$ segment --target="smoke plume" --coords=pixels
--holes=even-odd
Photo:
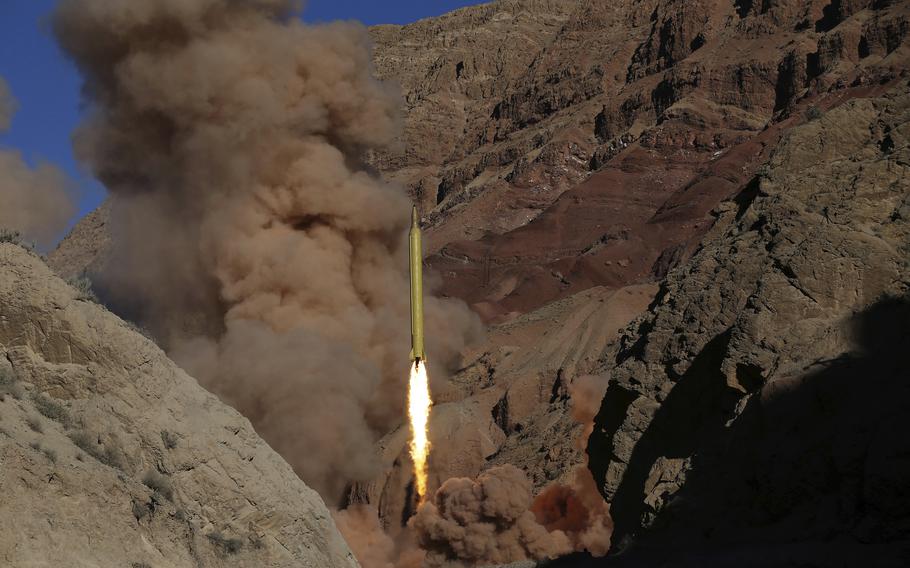
[[[398,132],[399,96],[372,76],[371,52],[364,27],[349,23],[307,27],[291,15],[298,6],[289,0],[62,0],[54,19],[55,35],[82,72],[93,116],[76,135],[76,150],[110,190],[116,247],[98,282],[111,304],[145,325],[191,374],[250,418],[260,433],[331,504],[338,501],[347,483],[370,480],[376,472],[373,441],[402,421],[408,363],[407,231],[409,204],[403,192],[376,179],[359,161],[365,150],[390,143]],[[426,308],[428,334],[441,339],[429,358],[441,367],[452,361],[480,325],[462,304],[428,297]]]
[[[529,509],[532,502],[532,486],[525,473],[510,464],[488,469],[475,480],[460,478],[449,479],[438,489],[432,500],[422,504],[409,524],[417,533],[421,545],[427,552],[426,566],[444,566],[447,562],[456,561],[471,566],[481,564],[502,564],[528,559],[541,559],[554,558],[572,551],[570,540],[563,531],[549,531],[537,521],[534,514]]]
[[[531,508],[539,522],[549,530],[560,530],[567,533],[575,551],[586,551],[597,557],[606,555],[610,548],[613,525],[608,506],[599,491],[589,468],[585,463],[576,467],[567,484],[556,483],[545,488],[536,498]],[[604,376],[584,375],[575,378],[568,386],[572,419],[582,426],[582,431],[576,441],[576,448],[585,451],[589,437],[594,429],[594,423],[607,388],[607,380]]]
[[[423,568],[425,553],[409,540],[410,535],[404,532],[397,543],[383,531],[376,508],[364,505],[355,505],[344,510],[335,513],[334,518],[337,527],[348,543],[362,568]]]
[[[48,249],[60,235],[75,212],[75,206],[67,176],[58,168],[49,164],[40,164],[35,168],[30,167],[18,151],[0,148],[0,228],[18,232],[28,241],[33,241],[41,249]],[[0,77],[0,132],[8,130],[17,105],[5,81]]]
[[[583,430],[577,440],[577,446],[581,451],[586,449],[589,436],[593,432],[595,420],[606,392],[607,382],[605,378],[592,375],[584,375],[574,378],[568,388],[570,399],[570,407],[572,418],[579,424],[583,426]]]
[[[549,531],[560,531],[567,536],[574,551],[586,551],[597,557],[604,556],[609,551],[613,526],[608,507],[598,490],[590,470],[585,466],[580,466],[573,473],[571,481],[567,484],[553,484],[544,489],[535,499],[531,507],[537,521]]]
[[[586,551],[597,557],[605,555],[610,547],[613,524],[608,509],[586,464],[577,467],[572,473],[568,483],[555,483],[548,486],[532,501],[532,485],[523,471],[509,465],[492,468],[484,472],[475,480],[458,478],[446,481],[430,501],[421,506],[408,526],[416,533],[419,543],[427,550],[427,566],[502,564],[526,559],[543,560],[576,551]],[[572,418],[584,427],[577,444],[584,449],[605,390],[604,377],[583,376],[575,379],[569,387]]]

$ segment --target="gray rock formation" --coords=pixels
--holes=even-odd
[[[205,391],[135,329],[60,280],[38,257],[13,244],[0,245],[0,565],[12,567],[39,566],[95,567],[268,567],[355,568],[357,564],[319,496],[300,481],[289,466],[258,437],[247,420]]]
[[[691,262],[670,272],[648,314],[630,326],[614,359],[602,361],[611,380],[587,451],[615,521],[614,545],[637,536],[640,550],[662,550],[680,561],[695,550],[720,564],[777,565],[773,559],[864,563],[867,554],[889,566],[910,552],[910,460],[910,392],[907,385],[910,347],[910,86],[904,81],[882,97],[851,101],[789,132],[757,178],[736,198],[715,209],[719,221]],[[729,555],[715,543],[739,543]],[[747,553],[761,544],[761,558]]]

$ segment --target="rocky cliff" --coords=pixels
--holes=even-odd
[[[456,462],[437,454],[436,476],[472,475],[493,463],[520,463],[540,486],[563,477],[583,459],[572,446],[580,430],[567,413],[567,389],[578,376],[594,371],[607,378],[617,360],[613,333],[591,336],[588,325],[575,327],[581,313],[603,318],[589,325],[613,332],[620,304],[630,309],[630,318],[650,301],[612,303],[601,313],[595,302],[630,285],[660,281],[726,228],[757,194],[757,177],[796,166],[780,162],[793,151],[792,128],[816,129],[825,115],[851,116],[875,97],[908,90],[901,78],[907,59],[907,4],[869,2],[827,7],[821,3],[664,2],[568,2],[547,13],[559,21],[555,30],[542,25],[541,4],[501,2],[460,11],[444,19],[373,30],[380,73],[401,80],[407,98],[404,148],[426,148],[429,139],[459,139],[433,160],[404,154],[377,157],[375,162],[385,174],[408,184],[426,209],[432,250],[439,251],[428,261],[443,277],[442,292],[467,300],[493,323],[490,342],[455,379],[456,391],[445,395],[432,432],[461,451]],[[498,42],[503,31],[534,25],[544,44],[524,69],[498,73],[472,62],[480,54],[507,54],[516,41]],[[394,525],[404,502],[405,476],[390,472],[370,491]],[[444,104],[482,114],[473,124],[465,118],[445,132],[427,122],[423,113]],[[422,83],[412,77],[420,68],[397,66],[403,46],[434,62]],[[694,314],[681,313],[668,333],[675,338],[688,329],[700,329],[716,305]],[[402,434],[383,446],[398,470],[408,468]],[[579,363],[566,353],[589,345],[605,355],[599,365]],[[613,463],[598,448],[596,464],[608,501],[615,497],[606,480]],[[720,267],[755,260],[739,247],[715,263]],[[860,132],[873,127],[875,120],[860,115],[853,126]],[[691,281],[693,290],[708,285],[709,277]],[[835,159],[823,152],[816,157],[819,165]],[[536,44],[518,42],[523,50],[537,49]]]
[[[618,286],[662,277],[666,270],[689,256],[713,221],[709,211],[748,181],[793,119],[813,106],[823,109],[843,103],[854,89],[893,79],[906,70],[909,7],[903,2],[736,2],[729,0],[625,0],[607,3],[578,0],[566,2],[501,1],[403,27],[383,27],[373,30],[379,75],[401,82],[405,96],[405,131],[399,152],[386,153],[373,160],[385,175],[408,185],[426,210],[432,267],[443,276],[442,292],[468,300],[487,319],[501,321],[596,285]],[[403,64],[405,52],[420,55]]]
[[[853,101],[789,132],[759,174],[735,198],[716,207],[717,226],[691,261],[668,274],[650,311],[626,330],[614,355],[601,362],[610,384],[588,447],[593,471],[610,503],[616,528],[614,543],[638,537],[638,552],[700,565],[708,558],[719,565],[838,564],[900,565],[910,552],[910,523],[907,515],[910,445],[907,438],[910,396],[906,381],[910,343],[910,146],[910,85],[904,81],[881,97]],[[762,547],[761,561],[748,553]]]
[[[256,435],[248,421],[207,392],[171,362],[149,339],[93,301],[86,290],[76,290],[62,281],[35,255],[15,245],[0,242],[0,494],[0,563],[4,566],[247,567],[358,567],[319,496],[299,480],[290,467]]]

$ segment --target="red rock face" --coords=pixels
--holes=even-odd
[[[908,5],[900,2],[763,0],[660,0],[608,3],[579,1],[562,5],[558,32],[551,25],[526,70],[503,69],[497,89],[478,99],[470,88],[453,87],[482,114],[467,120],[450,153],[434,156],[437,206],[426,204],[431,267],[442,275],[442,293],[465,299],[489,321],[500,321],[593,286],[617,287],[660,277],[691,254],[715,219],[711,212],[720,202],[743,191],[785,130],[810,118],[812,106],[831,108],[866,93],[864,86],[885,83],[900,75],[907,57]],[[433,186],[401,163],[385,172],[409,184],[417,194]],[[419,112],[408,116],[407,144],[421,144]],[[497,17],[521,13],[521,2],[505,2]],[[531,3],[526,18],[541,23],[543,4]],[[481,36],[489,21],[464,32]],[[480,81],[463,70],[458,81]],[[380,41],[378,57],[387,49]]]

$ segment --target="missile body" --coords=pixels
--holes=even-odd
[[[411,361],[418,363],[426,361],[424,342],[423,311],[422,268],[423,261],[421,235],[418,213],[415,205],[412,210],[412,219],[409,234],[410,295],[410,307],[412,346],[410,356]]]

